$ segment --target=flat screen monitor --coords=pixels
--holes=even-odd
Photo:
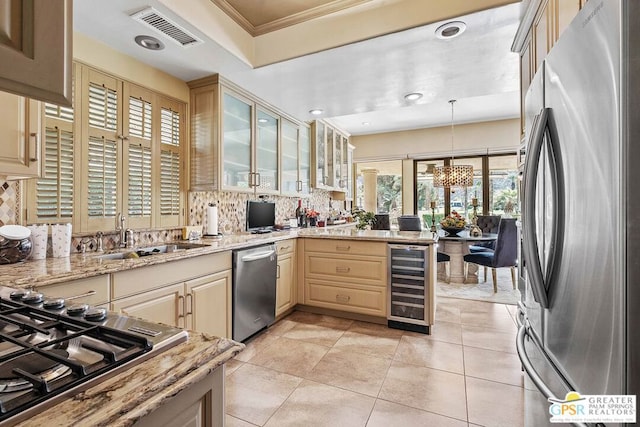
[[[247,201],[246,219],[247,231],[254,232],[268,232],[272,231],[275,225],[275,202],[257,201]]]

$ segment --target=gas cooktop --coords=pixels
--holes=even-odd
[[[72,304],[61,298],[49,298],[38,292],[0,287],[0,425],[12,425],[88,387],[93,383],[116,373],[126,367],[130,367],[161,351],[187,339],[188,333],[181,329],[116,314],[99,307],[91,307],[85,304]]]

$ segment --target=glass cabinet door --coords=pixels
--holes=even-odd
[[[222,148],[222,184],[223,188],[248,188],[250,184],[251,160],[251,136],[252,104],[226,92],[223,95],[223,111],[222,134],[223,141]]]
[[[353,172],[353,149],[347,142],[346,170],[347,170],[346,175],[346,200],[353,200],[353,189],[354,185],[353,180],[354,173]]]
[[[299,130],[299,175],[298,190],[302,195],[306,195],[310,194],[310,190],[311,178],[310,174],[311,170],[310,162],[311,158],[311,140],[310,127],[302,125]]]
[[[327,173],[326,166],[326,150],[325,129],[325,125],[320,122],[315,122],[316,127],[315,132],[315,148],[316,152],[315,171],[315,188],[325,188],[326,184],[326,177]]]
[[[298,125],[283,119],[282,122],[282,157],[281,161],[282,177],[281,189],[283,193],[296,195],[299,191],[298,176]]]
[[[342,138],[342,157],[341,176],[340,187],[348,193],[349,189],[348,188],[348,169],[349,171],[348,162],[349,162],[348,157],[348,138],[344,136]]]
[[[340,189],[342,186],[342,139],[342,135],[335,131],[334,140],[334,144],[333,148],[334,152],[334,163],[333,184],[334,189]]]
[[[278,192],[279,188],[278,173],[278,151],[279,129],[279,117],[258,108],[257,115],[256,135],[255,148],[255,165],[254,172],[256,173],[251,183],[257,187],[260,192]]]
[[[333,187],[335,165],[334,160],[335,156],[335,152],[333,148],[334,144],[334,129],[327,126],[326,128],[327,144],[327,148],[326,169],[325,186]]]

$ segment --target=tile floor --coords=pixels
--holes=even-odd
[[[391,329],[385,326],[296,311],[247,343],[247,349],[226,364],[226,421],[228,426],[346,426],[350,427],[425,426],[523,426],[523,376],[515,349],[515,306],[452,298],[438,298],[436,314],[436,323],[431,336]]]

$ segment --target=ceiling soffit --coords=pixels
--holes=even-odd
[[[210,0],[246,31],[254,37],[278,30],[323,16],[371,1],[372,0],[280,0],[276,2],[272,0],[261,0],[250,2],[243,0]]]

